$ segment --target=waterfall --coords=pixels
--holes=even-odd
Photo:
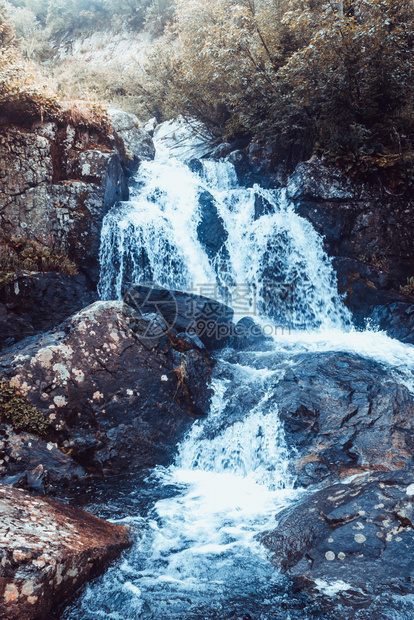
[[[194,292],[219,299],[233,306],[236,316],[252,315],[268,317],[289,328],[348,328],[351,323],[350,315],[341,302],[336,287],[336,278],[320,237],[308,222],[296,214],[284,190],[265,190],[257,186],[247,190],[239,186],[233,165],[228,162],[198,161],[194,172],[183,162],[161,158],[142,164],[135,179],[136,187],[130,202],[122,203],[109,212],[103,222],[100,262],[102,267],[99,289],[102,299],[120,299],[127,284],[150,282],[169,288]],[[210,230],[214,238],[208,238]]]
[[[234,168],[229,162],[194,161],[187,165],[160,149],[154,162],[143,162],[135,178],[130,202],[120,203],[107,214],[102,225],[100,294],[103,299],[120,299],[130,283],[153,282],[161,286],[214,297],[232,305],[237,318],[251,316],[260,323],[286,326],[290,329],[267,346],[234,356],[231,350],[221,352],[213,372],[213,395],[208,418],[196,421],[188,435],[178,447],[175,461],[169,468],[159,468],[126,487],[121,498],[100,509],[102,516],[112,515],[115,505],[122,521],[136,525],[138,538],[132,550],[97,582],[90,584],[64,615],[65,620],[216,620],[239,619],[262,620],[322,618],[309,601],[300,602],[300,597],[272,567],[258,541],[258,533],[275,527],[275,514],[306,491],[295,488],[295,477],[291,465],[294,454],[289,453],[273,393],[287,367],[277,360],[287,360],[298,352],[331,350],[350,351],[380,360],[413,389],[414,349],[371,331],[360,333],[353,329],[350,315],[337,292],[335,274],[323,247],[323,240],[307,221],[297,215],[283,190],[247,189],[239,186]]]

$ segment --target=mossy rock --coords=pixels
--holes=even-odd
[[[50,421],[45,418],[42,412],[28,402],[26,398],[21,394],[7,381],[0,378],[0,420],[10,422],[15,430],[24,430],[41,435],[45,435],[49,429],[50,425]]]

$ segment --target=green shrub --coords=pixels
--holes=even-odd
[[[413,174],[412,162],[414,126],[414,6],[412,0],[355,0],[342,12],[338,3],[303,0],[212,0],[207,4],[202,0],[177,0],[176,20],[167,40],[160,41],[148,64],[145,82],[138,89],[145,104],[160,118],[170,118],[180,113],[200,119],[219,137],[229,138],[243,134],[273,144],[283,160],[291,158],[293,163],[316,152],[339,164],[353,174],[380,171],[406,186]]]

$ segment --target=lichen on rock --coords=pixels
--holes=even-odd
[[[90,578],[103,571],[107,565],[132,543],[130,530],[125,526],[112,524],[73,507],[48,499],[43,499],[26,494],[19,490],[0,485],[0,552],[2,568],[0,583],[0,617],[6,620],[41,620],[49,618],[52,610],[61,602],[74,593],[77,588]]]

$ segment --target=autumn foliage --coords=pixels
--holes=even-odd
[[[160,117],[172,117],[179,113],[199,118],[220,138],[245,135],[274,144],[282,158],[295,161],[317,151],[347,167],[351,173],[399,165],[401,174],[412,169],[412,140],[414,133],[414,10],[413,0],[352,0],[347,3],[309,0],[208,0],[177,0],[176,19],[167,39],[161,42],[147,66],[147,82],[142,85],[143,101]]]
[[[39,84],[35,70],[31,63],[23,59],[15,42],[12,29],[8,23],[5,12],[0,5],[0,111],[4,114],[10,114],[17,118],[26,116],[42,118],[46,116],[53,116],[58,113],[59,107],[57,98],[47,91],[46,87]]]

